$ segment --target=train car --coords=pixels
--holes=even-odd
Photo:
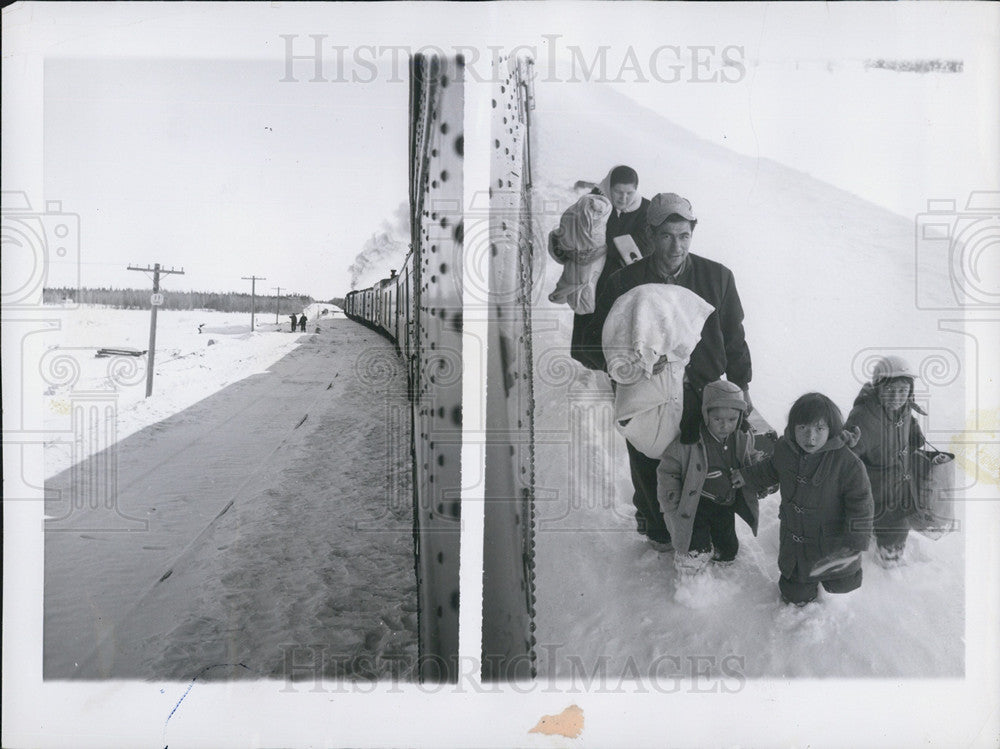
[[[462,410],[461,393],[462,308],[461,283],[453,280],[461,268],[463,232],[462,192],[463,118],[462,59],[417,55],[410,62],[410,204],[411,250],[400,270],[368,288],[352,291],[345,296],[345,315],[392,340],[405,364],[410,402],[410,448],[413,465],[414,550],[418,597],[419,674],[422,681],[456,681],[458,673],[459,553],[461,481],[460,470]]]
[[[492,354],[487,363],[487,431],[485,458],[485,495],[483,584],[482,679],[487,680],[518,680],[536,677],[534,538],[535,471],[533,365],[531,341],[531,311],[535,252],[531,192],[531,114],[533,107],[533,62],[527,58],[500,58],[493,87],[493,107],[503,115],[493,118],[489,212],[489,240],[492,251],[489,260],[489,307],[503,312],[488,317],[488,347]]]

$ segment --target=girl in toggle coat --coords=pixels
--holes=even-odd
[[[733,472],[734,484],[760,490],[776,483],[780,486],[778,567],[780,572],[779,588],[783,602],[802,606],[815,599],[820,585],[829,593],[848,593],[862,585],[861,552],[866,549],[872,529],[873,503],[871,487],[865,467],[846,442],[841,412],[829,398],[819,393],[809,393],[800,397],[792,406],[784,434],[777,442],[772,456],[759,463]]]

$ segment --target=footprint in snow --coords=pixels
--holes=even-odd
[[[712,568],[708,568],[699,574],[689,577],[678,578],[674,597],[674,601],[689,608],[698,609],[710,607],[737,594],[740,588],[736,581]]]
[[[825,595],[821,592],[818,599],[801,607],[781,602],[777,604],[780,608],[774,619],[777,627],[809,642],[820,642],[831,636],[831,630],[840,626],[844,620],[852,618],[852,614],[849,596],[835,595]]]

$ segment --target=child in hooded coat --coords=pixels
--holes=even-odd
[[[803,605],[817,598],[819,583],[830,593],[845,593],[860,588],[862,581],[861,554],[867,547],[871,531],[873,504],[870,482],[862,462],[849,448],[843,435],[843,419],[837,405],[820,393],[809,393],[799,398],[792,406],[784,434],[777,442],[772,456],[734,473],[734,485],[760,490],[778,483],[780,487],[778,567],[780,572],[779,589],[785,602]]]
[[[683,444],[678,438],[667,447],[657,470],[657,489],[659,502],[673,542],[676,568],[683,577],[698,574],[710,561],[728,563],[735,559],[739,546],[735,528],[735,518],[738,514],[757,534],[759,511],[757,494],[732,486],[730,475],[732,470],[747,466],[765,457],[764,453],[755,450],[752,434],[740,428],[748,409],[741,387],[727,381],[721,380],[707,384],[703,392],[702,410],[703,420],[698,440],[692,444]]]
[[[874,502],[874,531],[877,553],[876,559],[884,566],[894,566],[902,562],[902,557],[909,531],[907,516],[914,511],[918,494],[911,466],[912,452],[925,444],[925,438],[911,412],[925,413],[914,401],[913,394],[915,377],[907,363],[899,356],[887,356],[877,362],[873,370],[872,381],[861,388],[847,420],[848,427],[860,429],[861,436],[853,449],[864,465],[871,483]]]

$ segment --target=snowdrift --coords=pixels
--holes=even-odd
[[[532,319],[535,360],[536,434],[551,435],[537,445],[536,618],[540,675],[566,677],[602,662],[610,675],[639,672],[666,656],[705,655],[715,676],[735,657],[745,676],[961,676],[964,672],[964,542],[960,532],[935,542],[911,535],[905,567],[887,572],[865,553],[863,589],[845,596],[826,595],[800,610],[782,606],[777,589],[778,495],[763,500],[758,538],[738,520],[741,549],[734,567],[714,570],[694,588],[677,589],[671,556],[652,551],[635,532],[626,449],[610,422],[611,393],[606,376],[567,361],[573,313],[546,300],[562,269],[550,262],[539,271]],[[917,395],[930,414],[921,424],[930,440],[943,443],[964,424],[966,408],[959,363],[965,360],[962,335],[938,328],[939,315],[916,307],[916,277],[940,306],[948,305],[945,273],[916,263],[913,223],[846,192],[774,162],[746,157],[705,141],[605,87],[536,82],[534,177],[540,236],[556,226],[560,212],[577,197],[576,182],[598,180],[612,164],[631,164],[639,173],[641,193],[676,192],[690,199],[699,220],[691,251],[721,262],[733,270],[746,314],[746,331],[755,366],[751,390],[756,406],[780,432],[794,398],[814,389],[829,395],[846,414],[876,355],[890,352],[906,356],[923,374]]]

